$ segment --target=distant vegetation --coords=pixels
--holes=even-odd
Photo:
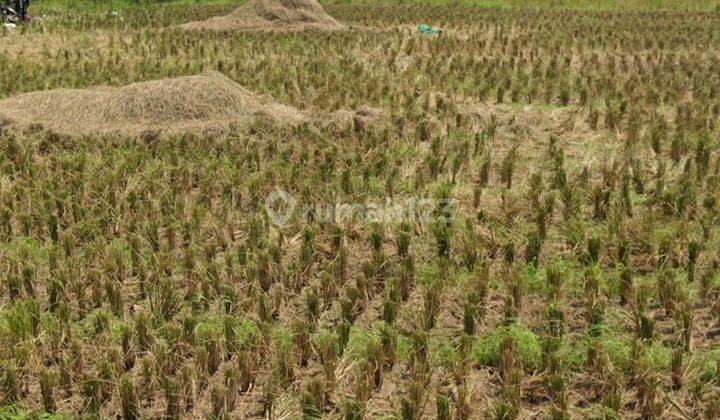
[[[567,9],[571,10],[638,11],[720,11],[720,2],[716,0],[338,0],[337,3],[346,4],[372,4],[423,5],[470,6],[492,8],[545,9]],[[332,4],[336,1],[330,0],[326,4]]]
[[[489,8],[548,9],[559,9],[595,11],[707,11],[720,12],[720,1],[716,0],[322,0],[323,5],[341,4],[346,5],[396,5],[457,6]],[[118,9],[141,6],[143,7],[174,4],[232,5],[244,4],[245,0],[168,0],[164,1],[146,0],[104,0],[100,1],[86,0],[38,0],[33,3],[33,8],[37,7],[41,10],[60,7],[73,8],[82,8],[91,10]]]

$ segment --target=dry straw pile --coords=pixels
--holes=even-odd
[[[217,16],[204,21],[192,22],[182,25],[181,28],[195,30],[234,31],[297,32],[310,29],[326,31],[342,30],[347,28],[327,14],[319,3],[315,0],[252,0],[237,9],[227,16]]]
[[[41,126],[59,134],[74,135],[85,135],[94,133],[136,135],[148,130],[170,133],[193,132],[205,132],[221,130],[231,125],[243,127],[260,117],[281,125],[298,123],[305,118],[299,110],[278,103],[269,97],[255,95],[220,73],[208,72],[203,74],[138,83],[122,87],[97,87],[86,89],[61,89],[23,94],[0,101],[0,116],[22,127]]]

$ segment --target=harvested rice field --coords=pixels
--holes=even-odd
[[[516,0],[433,2],[263,0],[219,2],[109,3],[39,0],[31,5],[32,20],[0,32],[0,419],[148,418],[271,419],[679,419],[720,417],[720,5],[712,1]]]

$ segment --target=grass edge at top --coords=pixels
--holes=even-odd
[[[366,5],[370,6],[385,5],[414,5],[460,7],[471,7],[493,9],[541,10],[609,11],[625,12],[660,11],[691,12],[720,12],[720,0],[319,0],[324,5]],[[102,11],[121,10],[130,8],[193,5],[241,5],[248,0],[163,0],[159,1],[145,0],[107,0],[103,1],[89,0],[38,0],[32,6],[41,10],[75,10]]]

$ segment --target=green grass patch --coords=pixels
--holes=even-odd
[[[692,360],[690,362],[689,370],[696,373],[698,380],[703,383],[708,383],[715,379],[720,372],[718,372],[718,362],[720,359],[720,345],[716,345],[705,351],[695,353]]]
[[[49,257],[49,251],[50,247],[49,243],[42,242],[36,238],[23,236],[15,236],[8,242],[0,243],[0,253],[4,254],[8,258],[20,263],[39,265],[47,262]]]
[[[585,335],[579,340],[573,343],[565,350],[564,359],[572,368],[577,368],[585,364],[590,347],[595,343],[606,354],[612,365],[626,371],[631,369],[637,361],[633,359],[633,343],[634,339],[632,335],[614,328],[605,326],[600,329],[600,334],[596,336]],[[642,343],[644,355],[651,369],[658,372],[669,369],[673,350],[669,347],[660,342]]]
[[[52,414],[41,411],[26,411],[21,408],[14,405],[7,405],[3,406],[0,406],[0,420],[26,420],[30,419],[35,420],[61,420],[74,418],[70,415],[61,413],[54,413]]]
[[[374,340],[381,341],[381,330],[386,324],[382,321],[377,321],[368,329],[364,329],[354,326],[351,328],[347,345],[342,357],[352,360],[358,360],[368,355],[368,344]],[[402,363],[407,362],[412,351],[412,342],[411,338],[396,331],[395,338],[396,342],[395,347],[395,356],[397,361]],[[434,339],[431,336],[429,339],[431,348]]]
[[[372,338],[371,332],[360,328],[353,325],[350,331],[348,342],[345,350],[344,355],[352,360],[358,359],[365,355],[367,344]]]
[[[434,336],[429,339],[430,354],[433,364],[437,364],[449,368],[453,366],[460,358],[460,354],[456,345],[452,338],[447,336]]]
[[[527,264],[520,270],[520,274],[524,291],[533,294],[543,294],[547,291],[545,277],[531,264]]]
[[[542,355],[542,350],[541,343],[536,334],[520,323],[515,323],[508,326],[497,328],[490,332],[479,337],[472,346],[472,355],[476,363],[481,365],[498,366],[501,357],[500,350],[501,343],[506,337],[511,336],[516,340],[523,364],[527,368],[532,369],[536,369],[540,367]]]
[[[232,328],[235,338],[235,344],[242,346],[251,346],[257,344],[260,339],[260,330],[254,321],[245,317],[236,318],[233,321]],[[223,316],[217,315],[204,317],[199,319],[195,328],[195,335],[201,343],[212,337],[225,337],[225,328]]]
[[[73,327],[77,329],[76,333],[86,341],[90,341],[104,334],[115,339],[120,339],[120,328],[122,321],[113,313],[103,308],[99,308],[92,311],[78,323],[73,324]]]

